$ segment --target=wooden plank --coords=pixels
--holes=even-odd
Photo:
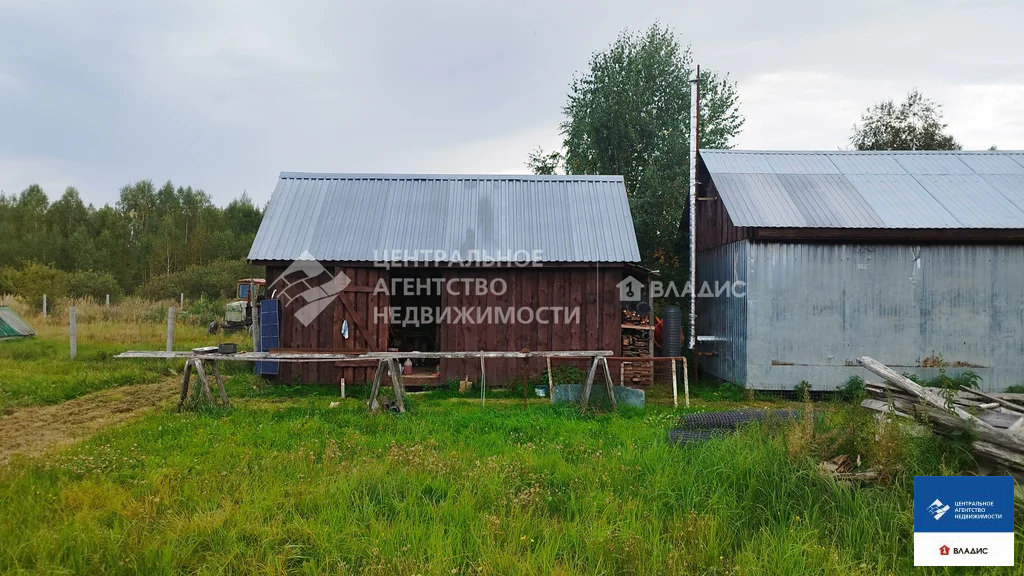
[[[551,360],[551,356],[545,357],[546,363],[548,386],[548,395],[551,403],[555,402],[553,401],[553,378]]]
[[[1006,429],[1006,433],[1012,436],[1024,436],[1024,417],[1020,417],[1016,422]]]
[[[468,352],[459,351],[437,352],[374,352],[363,354],[334,354],[318,353],[286,354],[271,354],[267,352],[244,352],[233,354],[199,353],[188,351],[177,351],[169,353],[162,351],[128,351],[118,354],[115,358],[150,358],[154,359],[183,358],[228,361],[240,361],[249,362],[259,360],[273,360],[283,362],[344,362],[351,361],[355,362],[369,359],[394,358],[454,358],[459,359],[474,358],[482,353],[478,351]],[[481,352],[488,358],[502,359],[541,358],[546,357],[570,359],[589,359],[596,356],[613,357],[613,350],[555,350],[553,351],[487,351]]]
[[[908,414],[903,413],[891,407],[887,402],[874,399],[868,398],[861,401],[861,406],[868,409],[886,414],[891,413],[904,418],[911,418]]]
[[[371,412],[376,412],[379,408],[378,396],[383,377],[383,373],[387,360],[381,359],[378,363],[373,381],[371,387],[370,397],[368,403],[368,407]]]
[[[210,361],[218,388],[220,397],[223,405],[228,406],[229,402],[223,382],[220,374],[218,365],[216,360]]]
[[[617,399],[615,398],[614,387],[606,357],[597,357],[595,358],[601,362],[603,368],[606,390],[608,394],[613,410],[617,410]]]
[[[180,398],[177,409],[178,412],[182,412],[186,404],[192,367],[193,359],[187,360],[183,371],[183,375],[180,394]]]
[[[351,295],[345,294],[344,291],[338,293],[338,297],[343,309],[343,322],[347,319],[349,327],[349,340],[357,343],[361,342],[363,346],[373,351],[379,351],[375,342],[371,342],[363,326],[365,322],[361,323],[358,317],[359,311],[352,299]]]
[[[858,359],[858,363],[874,373],[884,378],[889,382],[932,405],[943,410],[947,410],[946,401],[936,393],[923,387],[872,358],[865,356]],[[953,405],[949,411],[964,420],[974,423],[978,426],[992,429],[990,425],[976,418],[962,409]]]
[[[685,357],[681,359],[682,365],[683,381],[684,389],[685,407],[690,408],[690,398],[688,382],[688,376],[687,361]],[[653,372],[653,364],[652,366],[652,374]]]
[[[201,389],[204,396],[208,403],[213,404],[214,402],[206,373],[203,366],[203,360],[197,360],[194,362],[194,366],[201,385]]]
[[[892,401],[894,408],[912,416],[924,418],[933,426],[937,426],[950,430],[964,430],[965,422],[957,416],[942,408],[935,407],[922,400],[915,401],[894,397]],[[1008,449],[1020,451],[1022,444],[1020,439],[1010,435],[1004,430],[994,428],[984,423],[973,428],[972,432],[978,440],[993,443]]]
[[[1024,410],[1024,406],[1018,404],[980,391],[981,390],[971,389],[960,385],[959,389],[966,392],[973,394],[1009,409],[1018,412]]]
[[[389,370],[398,408],[400,413],[405,413],[404,398],[404,386],[402,382],[402,375],[401,370],[396,359],[390,359],[388,363]]]
[[[582,302],[583,298],[581,282],[585,282],[584,275],[576,270],[564,271],[568,277],[566,289],[567,289],[569,298],[569,313],[575,308],[581,309],[579,318],[574,322],[567,324],[569,333],[569,345],[570,349],[578,350],[584,348],[583,344],[580,321],[583,322]]]
[[[598,364],[598,360],[595,356],[591,362],[587,377],[581,395],[580,405],[581,409],[585,409],[588,405],[594,378]]]
[[[336,354],[349,356],[356,355],[366,354],[371,351],[365,348],[347,349],[349,350],[329,347],[323,348],[270,348],[267,352],[271,354]]]
[[[485,403],[486,385],[485,357],[482,350],[480,352],[480,372],[481,394],[481,404],[483,407]]]
[[[674,408],[678,408],[678,399],[677,380],[677,376],[676,361],[672,359],[671,364],[671,371],[673,402]]]

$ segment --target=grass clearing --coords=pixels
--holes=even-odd
[[[788,424],[748,425],[736,434],[683,448],[667,444],[666,435],[679,415],[664,387],[648,393],[648,409],[582,416],[574,409],[534,398],[524,411],[520,392],[488,391],[487,405],[446,388],[408,397],[409,414],[367,414],[364,387],[349,386],[350,398],[331,410],[335,389],[271,385],[247,372],[249,365],[225,363],[233,406],[183,414],[153,405],[75,445],[32,458],[17,456],[0,468],[0,572],[196,574],[242,573],[319,574],[957,574],[956,570],[912,567],[912,483],[914,474],[955,474],[969,464],[955,446],[930,436],[920,438],[873,426],[870,416],[857,409],[815,403],[819,416]],[[85,393],[144,381],[159,395],[174,395],[180,362],[113,360],[112,355],[127,348],[163,348],[162,324],[98,322],[82,325],[78,360],[68,361],[60,325],[37,324],[38,338],[0,344],[0,389],[15,418],[35,410],[77,414],[77,404],[104,397]],[[861,455],[882,467],[884,483],[859,486],[839,483],[817,471],[817,462],[836,452]],[[757,406],[791,407],[795,404],[742,398],[744,392],[694,390],[694,410]],[[182,347],[214,343],[222,338],[185,325],[177,327]],[[100,392],[114,406],[137,399],[134,387]],[[987,570],[991,574],[1020,574],[1017,568]],[[1024,542],[1018,527],[1018,558]]]
[[[927,457],[916,460],[887,487],[842,485],[817,473],[812,459],[792,459],[785,428],[746,427],[737,434],[684,449],[666,444],[665,435],[678,413],[661,406],[615,414],[580,416],[571,408],[538,403],[525,410],[517,400],[493,399],[482,409],[477,401],[429,394],[412,397],[410,414],[369,416],[361,399],[348,399],[337,410],[325,407],[334,395],[320,389],[282,397],[274,388],[253,390],[244,377],[230,381],[236,407],[179,415],[167,410],[103,433],[82,444],[42,460],[20,459],[0,474],[0,511],[7,520],[0,528],[0,570],[135,573],[222,572],[410,574],[669,574],[878,574],[911,572],[912,473],[939,473]]]
[[[166,325],[102,321],[79,324],[77,357],[72,361],[69,352],[68,326],[58,319],[35,317],[30,321],[37,334],[34,338],[0,341],[0,414],[8,414],[20,407],[60,403],[95,391],[116,387],[150,383],[180,373],[182,366],[176,361],[130,360],[113,359],[115,355],[128,349],[163,350],[166,344]],[[186,349],[227,340],[238,342],[243,349],[251,349],[251,339],[244,334],[210,335],[205,328],[182,323],[175,327],[175,349]],[[245,366],[228,364],[228,373],[245,370]]]

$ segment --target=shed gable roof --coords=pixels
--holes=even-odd
[[[282,172],[248,257],[252,261],[292,261],[307,252],[320,261],[375,262],[385,260],[511,261],[527,259],[545,262],[638,262],[640,257],[623,179],[619,176],[412,175],[373,174],[336,174]],[[405,254],[405,258],[394,258],[395,253]]]
[[[1024,152],[988,151],[965,152],[905,151],[881,152],[775,152],[724,150],[700,150],[700,156],[735,226],[773,228],[938,229],[1024,229]]]

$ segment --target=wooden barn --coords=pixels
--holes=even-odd
[[[248,257],[253,264],[265,266],[270,305],[280,309],[277,350],[291,352],[479,351],[608,350],[622,355],[624,338],[629,352],[637,353],[623,324],[632,319],[646,329],[649,323],[620,301],[620,284],[630,277],[642,277],[639,252],[622,177],[613,176],[421,175],[282,173]],[[278,379],[308,383],[365,382],[373,378],[376,362],[363,364],[341,363],[280,364]],[[419,360],[407,382],[416,385],[479,377],[479,362],[475,359]],[[546,367],[544,358],[488,360],[487,381],[496,384],[540,375]],[[611,364],[618,380],[618,363]]]

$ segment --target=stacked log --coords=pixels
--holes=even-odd
[[[863,407],[876,411],[916,420],[927,425],[938,434],[949,435],[968,432],[973,439],[971,447],[976,458],[981,464],[1009,472],[1019,479],[1024,479],[1024,401],[1017,395],[990,394],[962,387],[945,396],[934,388],[925,388],[870,357],[858,358],[859,364],[885,380],[881,382],[866,382],[866,391],[870,397],[862,402]]]
[[[650,347],[649,338],[653,337],[653,329],[650,325],[650,319],[649,315],[630,308],[622,308],[622,342],[621,355],[625,357],[650,357]],[[623,369],[624,385],[648,385],[653,382],[653,373],[652,362],[644,362],[639,361],[625,364]]]

